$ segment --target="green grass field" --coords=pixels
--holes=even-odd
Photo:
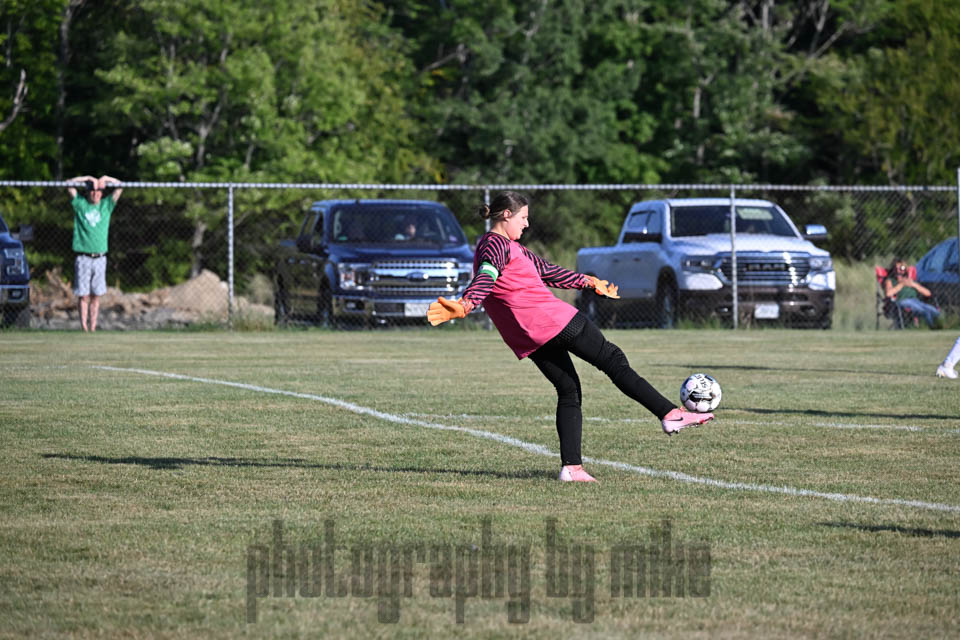
[[[446,637],[603,638],[956,637],[960,634],[960,384],[932,375],[955,336],[952,332],[678,331],[607,331],[638,371],[673,399],[688,373],[706,371],[720,380],[725,396],[716,422],[667,438],[650,415],[621,395],[596,369],[578,363],[584,390],[584,451],[598,485],[559,484],[553,391],[529,361],[517,362],[495,333],[449,329],[334,333],[325,331],[108,333],[8,332],[0,334],[2,359],[0,519],[0,637]],[[645,551],[647,590],[628,598],[611,587],[611,569],[623,544]],[[412,559],[401,571],[401,598],[381,597],[380,560]],[[321,563],[273,566],[273,553],[285,546]],[[333,576],[346,595],[326,591],[327,548],[334,541]],[[684,596],[650,586],[657,567]],[[503,592],[483,591],[485,576],[508,580]],[[664,522],[670,527],[674,564],[666,564]],[[516,552],[513,565],[486,560],[503,558],[510,547]]]

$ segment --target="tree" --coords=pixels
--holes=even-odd
[[[0,133],[10,125],[16,118],[23,107],[27,91],[26,74],[25,70],[21,68],[19,81],[14,92],[10,113],[4,120],[0,121]]]
[[[650,123],[639,114],[631,99],[642,72],[642,60],[634,60],[613,35],[625,20],[616,14],[618,2],[571,0],[550,3],[534,0],[486,3],[452,0],[435,7],[419,1],[391,3],[393,23],[414,43],[413,58],[419,72],[423,93],[421,116],[431,143],[446,166],[449,180],[460,182],[604,182],[655,178],[661,165],[655,156],[638,152],[636,144],[650,134]]]
[[[51,160],[55,155],[54,139],[49,133],[53,128],[53,97],[56,81],[56,56],[49,44],[55,41],[59,14],[66,0],[5,0],[0,5],[0,132],[0,177],[21,178],[43,178],[51,176]]]
[[[878,179],[889,184],[941,184],[954,182],[960,161],[960,119],[957,114],[960,103],[960,42],[956,38],[960,25],[960,7],[952,3],[933,3],[920,0],[902,0],[887,18],[879,35],[866,50],[845,58],[833,57],[832,65],[817,77],[818,100],[824,112],[823,122],[831,124],[844,144],[843,154],[847,168],[845,176],[852,179]]]
[[[56,123],[56,140],[57,150],[55,175],[59,179],[64,179],[64,134],[66,122],[66,111],[67,93],[65,76],[73,55],[73,51],[70,44],[70,34],[74,16],[81,7],[85,4],[85,0],[68,0],[63,8],[61,20],[59,26],[59,62],[57,70],[57,96],[55,117]]]
[[[402,182],[434,174],[432,162],[414,143],[415,122],[408,116],[405,89],[408,73],[405,58],[397,53],[401,43],[383,27],[377,7],[361,0],[309,2],[305,0],[222,2],[215,0],[141,0],[128,7],[122,2],[113,9],[124,14],[123,24],[109,44],[110,65],[95,72],[106,89],[93,111],[105,134],[127,139],[139,173],[153,180],[206,181]],[[203,193],[183,193],[179,196],[193,222],[194,274],[202,265],[205,233],[223,219],[223,204],[205,203]],[[273,193],[267,199],[271,207],[303,196]]]
[[[377,12],[362,2],[286,0],[268,5],[252,1],[225,3],[206,0],[141,0],[128,11],[132,27],[117,34],[110,52],[115,64],[97,74],[111,88],[111,98],[98,107],[101,120],[115,119],[122,128],[135,134],[140,168],[159,178],[212,179],[282,175],[291,179],[363,181],[373,179],[402,180],[426,163],[409,142],[413,124],[404,112],[403,59],[393,51],[399,45],[377,26]]]

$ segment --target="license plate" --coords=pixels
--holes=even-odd
[[[425,317],[430,303],[406,303],[404,306],[404,317]]]
[[[754,317],[757,319],[777,319],[779,316],[779,306],[776,304],[756,304],[754,311]]]

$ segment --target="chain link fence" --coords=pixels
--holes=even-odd
[[[100,329],[224,326],[268,329],[279,319],[283,324],[361,327],[424,325],[421,309],[438,294],[456,298],[468,278],[469,260],[458,249],[470,250],[485,228],[475,209],[502,189],[522,190],[531,200],[530,226],[522,243],[552,262],[610,280],[620,285],[621,300],[609,301],[591,293],[563,290],[555,292],[607,327],[736,326],[787,326],[862,330],[903,326],[881,297],[876,267],[887,268],[896,256],[917,267],[917,281],[930,290],[942,325],[956,326],[960,302],[957,238],[960,221],[956,186],[880,187],[733,185],[341,185],[337,184],[125,183],[110,223],[106,294],[100,298]],[[14,237],[22,236],[30,272],[30,313],[3,316],[37,328],[78,329],[78,302],[74,294],[73,213],[65,182],[0,181],[0,212]],[[338,241],[334,235],[346,223],[344,202],[360,199],[429,200],[444,205],[463,230],[462,238],[422,210],[424,224],[436,224],[443,238],[404,245],[399,239],[407,209],[382,210],[367,224],[377,240],[362,244]]]

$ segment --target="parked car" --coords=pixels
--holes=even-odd
[[[936,245],[917,262],[917,281],[929,289],[940,306],[942,310],[960,313],[960,271],[958,271],[958,244],[957,237],[952,237]]]
[[[656,200],[635,203],[630,207],[615,246],[580,249],[577,258],[577,271],[618,283],[622,300],[612,300],[582,293],[577,300],[581,310],[602,324],[621,322],[646,324],[666,328],[673,327],[678,317],[731,319],[733,311],[732,285],[733,277],[730,225],[731,200],[722,198]],[[812,240],[827,238],[823,225],[809,225],[802,235],[781,207],[766,200],[736,199],[736,264],[739,318],[746,322],[829,328],[832,322],[836,281],[830,253],[813,245]]]
[[[360,325],[402,322],[424,323],[428,305],[440,296],[457,299],[472,278],[473,254],[462,229],[451,211],[441,203],[431,201],[385,200],[327,200],[314,203],[304,220],[297,238],[281,242],[274,277],[275,318],[278,324],[293,321],[325,325]]]
[[[12,232],[0,214],[0,315],[0,326],[29,326],[30,318],[30,292],[29,288],[30,272],[22,242],[29,239],[29,227],[21,227],[18,233]]]

